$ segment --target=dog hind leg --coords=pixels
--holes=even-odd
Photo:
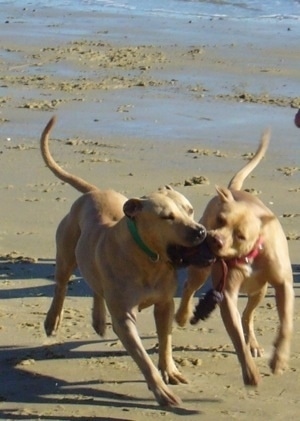
[[[79,234],[79,230],[74,229],[74,225],[68,224],[68,215],[61,222],[58,228],[56,238],[57,248],[56,257],[55,280],[56,283],[55,290],[51,305],[47,314],[44,324],[45,331],[48,337],[49,336],[53,335],[57,330],[62,320],[63,312],[63,305],[67,290],[69,280],[73,272],[77,266],[75,254],[75,248]]]
[[[274,374],[281,374],[287,367],[290,351],[290,345],[293,327],[293,318],[294,296],[292,281],[288,281],[274,286],[275,290],[275,296],[280,325],[276,339],[274,343],[274,352],[270,362],[270,368]]]
[[[47,336],[53,335],[57,330],[62,320],[63,314],[63,305],[65,297],[67,291],[67,287],[69,279],[72,274],[74,269],[76,268],[76,264],[71,265],[73,266],[68,266],[68,268],[63,268],[58,261],[57,263],[55,277],[56,282],[54,296],[49,310],[46,317],[44,325]]]
[[[106,313],[105,302],[103,296],[98,294],[94,293],[93,298],[92,322],[93,327],[96,333],[101,336],[104,336],[106,329]]]

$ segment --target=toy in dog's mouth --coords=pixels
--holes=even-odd
[[[205,240],[196,246],[190,247],[186,247],[178,245],[170,245],[167,250],[170,259],[173,265],[178,268],[190,266],[191,265],[201,267],[209,266],[214,263],[215,259],[216,259],[210,248],[208,244],[207,237]]]

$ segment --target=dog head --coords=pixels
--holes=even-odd
[[[171,260],[168,251],[170,246],[194,247],[200,244],[206,238],[206,230],[203,225],[196,222],[193,217],[194,213],[192,206],[185,196],[168,186],[153,193],[146,197],[129,199],[124,205],[123,209],[126,216],[134,220],[139,234],[144,243],[158,254],[163,261]]]
[[[273,214],[256,198],[249,193],[240,191],[233,191],[226,188],[216,187],[218,194],[210,201],[205,210],[201,221],[210,233],[208,240],[209,245],[213,253],[218,257],[228,259],[246,256],[252,251],[262,234],[264,226],[271,220],[275,218]]]

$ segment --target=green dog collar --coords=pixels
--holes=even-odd
[[[148,246],[144,243],[139,234],[134,220],[130,218],[127,218],[127,225],[130,232],[133,238],[136,243],[140,248],[143,251],[148,255],[153,262],[157,262],[159,259],[159,255],[148,248]]]

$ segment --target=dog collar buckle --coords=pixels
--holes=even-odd
[[[149,255],[150,260],[155,263],[159,261],[159,254],[157,253],[153,253],[153,255],[151,256]]]
[[[248,255],[235,258],[228,260],[227,262],[230,266],[243,265],[241,264],[251,265],[255,259],[263,249],[263,241],[262,237],[259,237],[256,243],[254,248],[250,251]]]

